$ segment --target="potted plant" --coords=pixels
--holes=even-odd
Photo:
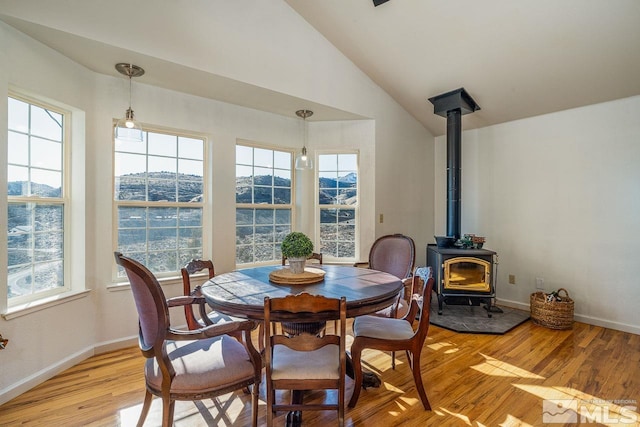
[[[297,274],[303,273],[306,260],[313,252],[313,242],[304,233],[298,232],[290,232],[283,240],[281,246],[282,253],[289,261],[290,268],[292,273]]]

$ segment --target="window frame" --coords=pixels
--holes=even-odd
[[[72,292],[74,288],[71,260],[73,235],[72,231],[71,172],[71,145],[72,111],[58,103],[46,100],[40,97],[28,95],[18,90],[9,89],[7,96],[7,112],[10,98],[41,108],[52,111],[61,115],[63,119],[61,145],[61,197],[46,197],[35,195],[12,196],[7,193],[6,197],[7,205],[7,216],[9,205],[16,203],[18,204],[53,205],[62,206],[63,211],[62,232],[63,237],[62,256],[63,285],[29,294],[10,298],[8,294],[9,289],[8,284],[5,296],[8,309],[14,310],[32,303],[37,303]],[[31,128],[25,133],[30,139],[32,135]],[[9,266],[7,258],[6,262],[8,279]],[[9,160],[7,157],[7,185]],[[28,167],[34,167],[29,158]],[[35,264],[34,259],[31,263],[32,269]],[[7,122],[7,135],[10,130]]]
[[[114,251],[119,251],[118,243],[119,237],[119,218],[118,211],[120,207],[145,208],[200,208],[202,212],[202,248],[201,259],[211,258],[209,251],[209,242],[211,231],[211,223],[208,219],[210,210],[211,198],[209,191],[209,178],[211,163],[209,157],[208,137],[201,133],[143,124],[144,144],[146,144],[144,156],[147,165],[145,169],[148,174],[148,159],[150,155],[148,148],[148,132],[179,138],[181,137],[202,140],[203,146],[202,156],[203,168],[202,201],[197,203],[174,201],[176,202],[139,200],[116,200],[116,148],[115,127],[118,120],[113,119],[112,148],[111,152],[112,156],[111,190],[112,206],[112,246]],[[112,283],[119,285],[125,284],[129,281],[126,276],[118,275],[120,269],[114,260],[112,264]],[[180,275],[180,265],[176,271],[157,272],[150,269],[160,281],[175,279]],[[150,253],[148,246],[149,239],[147,234],[145,253]],[[144,230],[149,230],[148,222]],[[175,224],[176,230],[180,224]],[[180,159],[176,154],[175,160]]]
[[[291,192],[289,204],[256,204],[254,200],[250,203],[235,203],[234,216],[237,220],[237,213],[238,209],[251,209],[256,210],[260,209],[281,210],[290,210],[290,231],[295,231],[296,211],[296,190],[295,149],[273,145],[238,139],[234,147],[234,151],[239,146],[248,147],[254,149],[262,149],[287,153],[290,155],[290,166],[289,170],[291,174]],[[237,229],[238,225],[236,220],[234,227],[234,244],[235,250],[234,261],[236,268],[245,268],[264,265],[272,265],[276,262],[280,262],[281,256],[271,260],[246,263],[238,263],[237,252],[238,248],[237,235]],[[234,153],[235,158],[234,165],[234,175],[237,180],[236,168],[239,165],[237,157]],[[255,238],[252,243],[255,260]],[[276,256],[278,252],[278,246],[275,242],[276,252]],[[250,166],[255,167],[255,159]],[[255,215],[254,220],[253,227],[256,228]]]
[[[356,149],[328,149],[326,150],[319,150],[315,152],[314,183],[314,201],[315,223],[314,228],[315,236],[315,240],[320,247],[322,252],[321,226],[321,210],[326,209],[354,209],[355,230],[354,243],[355,245],[353,257],[336,257],[331,254],[323,252],[323,261],[338,264],[353,264],[359,260],[360,252],[360,204],[361,194],[360,151]],[[320,184],[320,156],[325,155],[340,155],[343,154],[351,154],[356,155],[356,163],[357,183],[356,187],[357,201],[356,205],[332,204],[320,204],[319,200]]]

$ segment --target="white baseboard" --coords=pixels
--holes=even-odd
[[[138,336],[134,337],[128,337],[116,340],[114,340],[98,344],[94,348],[94,354],[97,355],[129,347],[138,345]]]
[[[95,355],[124,348],[138,345],[138,337],[127,337],[125,338],[111,341],[98,344],[93,347],[89,347],[71,355],[64,359],[0,391],[0,405],[9,401],[64,371]]]
[[[94,355],[94,348],[90,347],[82,350],[46,368],[41,370],[30,376],[0,391],[0,406],[51,378],[67,369],[68,369]]]
[[[591,316],[586,316],[579,313],[574,313],[574,320],[580,322],[592,325],[635,334],[640,336],[640,325],[632,325],[599,318]],[[528,311],[530,311],[530,304],[516,301],[497,299],[497,302],[501,305],[512,308]]]

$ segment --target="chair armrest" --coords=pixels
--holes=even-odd
[[[414,295],[414,297],[411,301],[411,303],[410,307],[408,311],[402,319],[408,321],[411,325],[415,321],[418,313],[420,309],[418,302],[418,297]]]
[[[413,276],[406,278],[402,279],[403,287],[403,288],[401,292],[401,296],[406,300],[404,301],[410,302],[415,291],[414,276]]]
[[[203,328],[189,331],[181,330],[170,328],[166,335],[166,339],[179,340],[190,340],[205,339],[223,335],[233,335],[241,331],[251,331],[256,327],[256,323],[251,320],[243,320],[241,321],[234,321],[210,325]]]
[[[410,306],[408,311],[403,318],[403,319],[408,321],[412,324],[415,320],[418,313],[420,309],[418,302],[420,297],[420,293],[418,291],[420,287],[420,283],[422,280],[419,276],[415,275],[410,279],[409,283],[403,281],[405,285],[405,291],[410,288],[410,293],[411,297],[409,301],[410,301]]]
[[[202,304],[206,302],[204,298],[199,296],[178,296],[167,299],[167,303],[168,307],[176,307],[188,305]]]

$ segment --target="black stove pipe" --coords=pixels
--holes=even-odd
[[[447,236],[453,236],[457,241],[461,236],[461,153],[461,109],[456,109],[447,111]]]
[[[447,118],[447,236],[454,237],[457,241],[461,236],[461,169],[462,115],[476,111],[481,109],[463,87],[431,98],[428,99],[434,106],[434,113]]]

